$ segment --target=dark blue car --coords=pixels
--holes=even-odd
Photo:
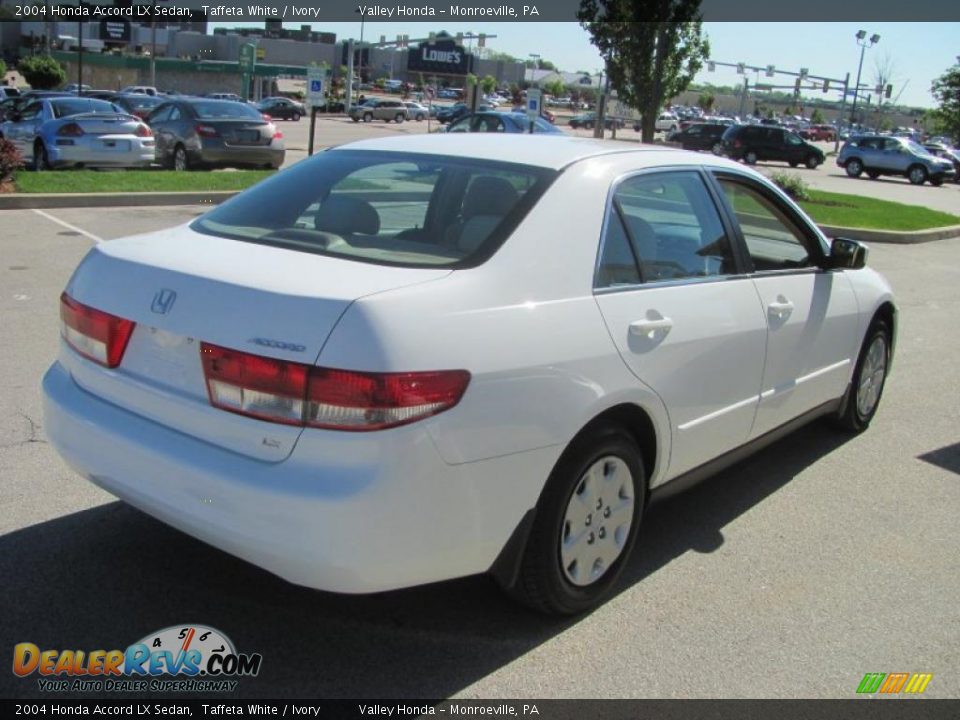
[[[450,124],[446,132],[490,132],[513,133],[529,133],[530,122],[526,113],[487,111],[469,114]],[[534,133],[565,134],[542,117],[536,117],[534,124]]]

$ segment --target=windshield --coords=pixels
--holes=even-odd
[[[51,105],[55,119],[85,113],[118,113],[117,108],[109,102],[95,99],[65,99],[51,101]]]
[[[193,108],[199,119],[209,120],[228,119],[249,119],[262,120],[260,113],[253,107],[239,102],[212,100],[191,103]]]
[[[469,158],[353,150],[331,150],[305,160],[245,192],[194,221],[190,227],[202,233],[311,253],[343,257],[366,262],[414,267],[465,267],[480,263],[496,250],[544,191],[557,173],[541,168]]]

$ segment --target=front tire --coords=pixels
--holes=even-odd
[[[885,383],[890,357],[890,331],[884,321],[876,320],[867,334],[858,359],[853,378],[841,411],[834,420],[841,429],[857,433],[865,431],[876,413]]]
[[[404,122],[405,118],[406,117],[402,114],[397,114],[395,118],[395,123],[400,124]]]
[[[751,165],[756,165],[758,158],[757,153],[753,151],[748,151],[744,156],[744,160],[746,164]]]
[[[572,615],[594,607],[609,595],[620,576],[635,544],[646,499],[647,484],[642,458],[634,440],[619,427],[600,427],[575,439],[561,457],[550,476],[540,499],[517,579],[507,590],[522,603],[543,613],[555,615]]]
[[[923,185],[926,181],[928,177],[927,171],[921,165],[915,165],[908,169],[907,176],[911,184],[918,185]]]
[[[806,167],[811,170],[815,170],[818,166],[820,162],[819,158],[815,155],[811,155],[806,158],[805,163]]]
[[[292,121],[297,122],[301,119],[301,117],[300,113],[296,112],[294,112],[292,116]]]
[[[722,143],[717,142],[712,145],[711,150],[712,154],[716,156],[722,156],[723,152],[723,148]]]

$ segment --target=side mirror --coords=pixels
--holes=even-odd
[[[829,268],[856,270],[865,267],[869,248],[864,244],[852,239],[842,238],[835,238],[832,242],[830,255],[827,259]]]

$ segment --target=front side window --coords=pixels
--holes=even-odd
[[[788,270],[809,267],[814,264],[806,245],[806,236],[780,204],[757,189],[735,180],[720,177],[719,182],[731,206],[741,229],[747,249],[755,270],[759,272]]]
[[[615,191],[609,212],[597,280],[597,287],[606,287],[639,281],[644,283],[682,279],[715,277],[735,272],[735,264],[729,239],[702,177],[695,170],[636,175],[622,182]],[[636,262],[635,268],[628,267],[631,253]]]
[[[333,150],[319,154],[263,182],[194,221],[191,227],[198,232],[261,244],[388,265],[467,267],[482,261],[496,250],[557,174],[547,169],[477,159],[354,150]]]

